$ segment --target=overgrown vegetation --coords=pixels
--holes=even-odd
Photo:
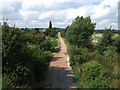
[[[2,84],[3,82],[3,88],[28,88],[26,89],[35,88],[39,88],[44,87],[43,82],[45,77],[46,71],[48,67],[52,57],[52,53],[57,45],[58,43],[55,39],[45,35],[44,33],[39,33],[38,30],[32,30],[26,29],[28,30],[22,30],[17,28],[11,27],[8,26],[7,21],[4,21],[3,25],[2,26],[2,70],[3,76],[2,74],[3,79]]]
[[[120,74],[119,70],[120,66],[120,51],[119,53],[120,47],[120,38],[118,37],[113,38],[112,36],[111,28],[110,28],[105,31],[104,30],[103,36],[100,41],[100,42],[94,45],[92,44],[91,37],[95,30],[94,31],[95,25],[95,23],[92,23],[90,17],[84,17],[86,18],[81,17],[77,17],[70,26],[69,26],[64,30],[61,31],[61,36],[64,37],[67,43],[68,53],[70,57],[70,64],[75,74],[74,73],[74,78],[75,84],[77,88],[119,88],[120,86],[119,82],[120,78]]]
[[[107,47],[112,45],[112,36],[115,34],[112,34],[111,29],[112,28],[106,29],[106,32],[103,33],[103,37],[100,41],[99,45],[98,46],[98,50],[101,54],[105,51]]]
[[[91,23],[91,21],[90,17],[84,17],[86,18],[81,17],[77,17],[67,29],[66,32],[66,39],[73,45],[75,45],[79,47],[80,45],[84,46],[88,46],[89,43],[91,39],[91,35],[93,34],[95,26],[95,23]]]
[[[120,34],[120,30],[116,30],[112,29],[114,30],[110,30],[110,32],[116,34],[114,33],[119,34]],[[102,30],[95,30],[96,33],[102,33],[106,32],[106,29]]]
[[[52,28],[52,22],[50,20],[49,24],[49,28],[45,31],[45,34],[51,37],[57,37],[57,32],[55,28]]]

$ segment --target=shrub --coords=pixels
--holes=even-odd
[[[86,48],[80,47],[82,48],[72,47],[69,49],[70,61],[71,65],[75,65],[76,63],[81,64],[86,62],[90,60],[89,50]]]
[[[57,31],[53,28],[49,30],[51,31],[49,34],[50,37],[55,37],[57,33]]]
[[[9,77],[11,76],[7,75],[3,75],[2,80],[2,88],[12,88],[12,84],[13,84],[11,79]]]
[[[47,38],[44,42],[41,42],[40,47],[41,50],[46,51],[51,51],[52,49],[52,41],[49,39],[51,38]]]
[[[80,88],[106,88],[111,87],[109,79],[105,78],[103,75],[104,71],[103,73],[101,64],[96,61],[90,61],[86,63],[81,66],[80,66],[82,74],[78,81],[79,82],[76,82],[77,87]]]
[[[102,55],[103,53],[106,49],[107,47],[112,45],[112,40],[113,42],[112,37],[113,35],[111,31],[111,28],[107,29],[106,30],[103,34],[103,36],[100,42],[99,41],[98,50]]]
[[[7,80],[6,81],[6,82],[3,82],[4,87],[19,87],[30,88],[34,87],[40,83],[43,82],[44,77],[48,66],[52,56],[51,54],[52,42],[50,38],[46,38],[44,34],[39,33],[35,31],[21,31],[20,29],[14,28],[10,28],[8,26],[6,31],[5,29],[7,28],[2,28],[3,33],[3,37],[2,48],[3,46],[2,52],[3,66],[2,64],[3,79]],[[11,75],[8,77],[9,73]],[[8,82],[10,81],[10,83],[6,83]],[[12,84],[9,84],[11,83],[12,81]],[[41,85],[40,87],[42,87]]]
[[[60,32],[61,37],[65,37],[66,32],[67,28],[66,29],[62,29]]]
[[[120,37],[116,37],[113,42],[113,44],[116,48],[117,46],[117,52],[120,53]]]

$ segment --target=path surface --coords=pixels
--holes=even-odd
[[[45,86],[49,88],[49,87],[52,88],[74,88],[73,78],[72,80],[73,73],[69,66],[68,67],[67,60],[67,56],[65,55],[66,53],[66,46],[63,39],[61,38],[60,33],[58,33],[58,37],[60,42],[61,48],[59,53],[53,56],[53,60],[51,62],[47,73],[45,82]]]

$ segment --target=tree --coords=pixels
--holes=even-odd
[[[49,29],[52,29],[52,22],[50,20],[49,25]]]
[[[35,28],[34,30],[36,30],[39,34],[39,28]]]
[[[8,20],[9,19],[4,20],[3,18],[3,22],[2,29],[4,31],[8,31],[10,27],[9,27],[7,22]]]
[[[52,28],[52,22],[50,20],[49,25],[49,27],[48,32],[50,37],[55,37],[57,32],[55,28]]]
[[[95,26],[95,23],[92,23],[90,17],[89,16],[84,18],[83,17],[83,16],[80,17],[78,16],[67,29],[66,32],[66,38],[71,44],[79,46],[87,46],[89,43],[91,39],[91,35],[93,34]]]
[[[100,42],[98,46],[98,50],[101,54],[105,51],[107,47],[112,45],[112,40],[113,42],[112,37],[113,35],[111,31],[111,26],[109,29],[105,29],[107,30],[103,33],[103,37]]]
[[[65,29],[61,29],[60,33],[61,37],[65,37],[66,32],[67,28]]]
[[[49,36],[51,37],[55,37],[57,32],[56,29],[52,28],[50,33]]]
[[[40,85],[43,80],[44,77],[48,66],[52,56],[51,52],[53,47],[52,41],[46,37],[45,36],[44,34],[40,33],[38,33],[34,30],[22,30],[18,28],[13,27],[9,27],[6,20],[6,22],[3,23],[2,30],[2,65],[2,70],[3,76],[2,74],[3,79],[6,79],[1,83],[3,83],[3,87],[6,88],[14,87],[14,88],[18,87],[20,88],[24,86],[27,88],[30,86],[31,88],[35,87],[42,87],[42,85],[40,86],[38,86],[38,84]],[[41,72],[38,72],[39,71]]]
[[[44,32],[45,35],[49,35],[50,34],[52,30],[51,31],[52,27],[52,23],[53,22],[49,21],[49,25],[48,29]]]
[[[120,37],[116,37],[113,43],[114,46],[117,47],[117,52],[120,53]]]

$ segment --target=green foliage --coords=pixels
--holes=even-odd
[[[72,47],[69,49],[70,61],[71,66],[77,64],[81,64],[86,62],[90,60],[89,50],[86,48],[81,48],[83,47],[80,48],[76,47]]]
[[[3,53],[2,54],[3,62],[3,66],[7,67],[5,68],[3,68],[3,73],[4,71],[4,70],[9,73],[8,71],[12,72],[11,71],[14,67],[15,69],[15,65],[12,63],[16,63],[14,62],[18,63],[19,61],[19,59],[18,59],[21,52],[22,47],[23,49],[23,44],[25,44],[18,41],[21,41],[20,34],[19,30],[17,29],[10,29],[10,30],[6,32],[4,30],[3,32],[3,36],[2,34],[3,38],[3,40],[2,44],[3,42],[2,47],[3,47],[2,51]]]
[[[46,51],[52,51],[52,40],[51,42],[50,38],[47,38],[45,41],[40,44],[40,46],[41,50]]]
[[[76,80],[79,81],[75,84],[79,87],[83,87],[84,85],[84,87],[93,88],[101,87],[102,88],[107,87],[111,88],[109,87],[117,87],[119,86],[114,86],[115,80],[119,79],[118,63],[119,57],[118,53],[116,51],[116,47],[111,46],[106,48],[108,49],[105,52],[104,50],[104,55],[102,55],[97,51],[95,51],[91,53],[89,53],[90,59],[90,61],[82,64],[83,65],[79,65],[79,64],[73,67],[78,68],[75,72],[77,75]],[[89,81],[89,79],[87,79],[87,75],[90,73],[95,73],[96,71],[100,71],[98,69],[95,71],[94,71],[95,69],[96,68],[91,68],[91,65],[93,67],[96,65],[97,65],[101,67],[100,72],[102,73],[98,75],[95,76],[97,76],[95,80],[93,81]],[[90,69],[90,67],[92,71],[88,72],[90,71],[88,71],[86,69],[89,69]],[[86,71],[86,75],[84,74],[85,72],[84,72],[86,70]],[[89,77],[91,77],[92,78],[91,74],[90,75]],[[92,62],[96,62],[97,63],[92,63]],[[113,81],[113,83],[110,82]],[[77,76],[79,75],[80,77]],[[81,75],[83,76],[80,76]],[[99,76],[100,75],[102,76]],[[92,83],[89,83],[90,82]]]
[[[67,29],[66,34],[66,38],[71,44],[79,46],[87,46],[87,44],[89,44],[91,37],[92,33],[93,34],[95,26],[95,23],[92,23],[90,17],[84,17],[86,18],[80,17],[78,16]]]
[[[12,86],[12,82],[9,77],[11,76],[8,75],[3,75],[2,80],[2,88],[11,88]]]
[[[113,42],[113,44],[116,48],[117,46],[117,52],[120,53],[120,37],[116,37]]]
[[[104,55],[108,57],[114,57],[115,59],[116,54],[117,54],[116,49],[116,47],[110,46],[106,48],[106,51],[104,51]],[[115,55],[115,56],[114,56],[114,55]]]
[[[83,65],[78,67],[81,69],[81,73],[80,75],[78,71],[76,74],[76,78],[78,78],[79,76],[79,78],[76,82],[78,88],[107,88],[111,87],[110,84],[109,80],[108,80],[104,77],[101,64],[96,61],[90,61],[84,64],[81,64]]]
[[[120,30],[116,30],[112,29],[114,30],[110,30],[110,32],[116,34],[120,34]],[[107,31],[104,29],[102,30],[95,30],[96,33],[103,33]]]
[[[49,28],[47,29],[46,30],[44,33],[46,36],[49,36],[50,30]]]
[[[7,19],[5,20],[4,21],[2,26],[2,30],[3,29],[6,31],[8,31],[10,27],[9,28],[7,21],[9,20]]]
[[[45,36],[45,35],[34,30],[30,31],[30,30],[25,31],[25,30],[23,31],[17,28],[10,28],[7,24],[3,24],[2,29],[3,34],[2,36],[3,40],[2,45],[2,59],[3,66],[2,64],[3,79],[5,79],[4,83],[3,81],[4,88],[11,87],[29,88],[37,87],[35,86],[43,87],[43,83],[42,85],[41,83],[43,82],[46,72],[48,66],[52,56],[51,51],[52,53],[52,49],[56,46],[51,42],[55,42],[50,39],[50,38]],[[41,85],[37,85],[40,84],[41,84]],[[12,81],[12,85],[11,83]]]
[[[58,45],[59,44],[58,39],[54,38],[52,42],[52,49],[55,49]]]
[[[76,87],[81,88],[115,88],[120,86],[117,84],[119,79],[119,66],[118,61],[119,63],[119,53],[116,52],[117,48],[118,47],[112,46],[107,46],[105,51],[101,55],[98,50],[92,51],[90,49],[83,47],[78,48],[77,46],[69,45],[68,49],[68,53],[70,57],[70,65],[71,65],[73,70],[75,74],[74,75],[74,79],[76,86]]]
[[[111,46],[107,47],[107,49],[108,50],[104,51],[104,58],[102,62],[101,62],[103,66],[107,73],[108,72],[109,72],[109,76],[112,77],[112,75],[111,75],[114,67],[117,63],[118,64],[119,59],[119,55],[116,51],[116,47]],[[111,74],[110,75],[110,73],[111,73]]]
[[[50,30],[49,36],[51,37],[55,37],[57,33],[57,31],[53,28],[51,29]]]
[[[102,55],[103,53],[106,49],[106,47],[113,45],[112,44],[112,40],[113,42],[112,38],[113,34],[110,32],[111,28],[105,30],[107,31],[103,33],[103,36],[98,46],[98,50]]]
[[[46,35],[52,37],[56,37],[57,32],[56,29],[57,28],[52,28],[52,22],[50,20],[48,29],[44,32],[45,34]]]
[[[90,19],[88,16],[87,19],[82,17],[77,17],[69,27],[68,26],[65,32],[65,30],[61,31],[61,36],[65,38],[67,41],[69,45],[68,46],[68,53],[70,57],[70,64],[75,74],[74,75],[74,79],[75,83],[78,88],[118,88],[119,86],[120,85],[115,83],[119,83],[120,76],[119,67],[119,57],[120,59],[119,52],[119,48],[120,44],[119,41],[120,41],[119,37],[115,38],[113,38],[113,30],[110,29],[112,28],[107,29],[104,31],[103,38],[101,39],[99,44],[94,46],[94,45],[91,44],[90,39],[91,41],[91,36],[93,33],[95,24],[91,23]]]
[[[52,22],[50,20],[49,25],[49,29],[52,29]]]
[[[64,29],[60,31],[60,33],[61,37],[65,37],[66,31],[68,29]]]

